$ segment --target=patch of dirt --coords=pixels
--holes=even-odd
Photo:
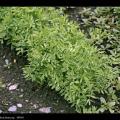
[[[8,113],[9,111],[8,112],[9,107],[13,106],[17,106],[18,103],[22,104],[22,107],[17,107],[17,111],[16,109],[15,113],[43,113],[38,110],[41,108],[46,107],[51,107],[51,113],[76,113],[75,110],[75,108],[72,108],[63,98],[57,93],[53,90],[52,90],[47,86],[40,88],[39,89],[39,85],[30,81],[27,81],[25,80],[23,75],[22,74],[22,67],[23,67],[25,63],[23,58],[16,57],[14,52],[11,51],[9,47],[6,47],[0,46],[0,80],[1,78],[4,85],[5,85],[0,92],[0,111],[2,111],[4,113]],[[14,84],[18,84],[18,87],[14,90],[9,90],[9,87]],[[7,60],[7,66],[6,64],[5,60],[6,62]]]

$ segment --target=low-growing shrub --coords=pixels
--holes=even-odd
[[[57,91],[69,102],[74,106],[78,112],[85,112],[87,108],[89,112],[90,111],[94,111],[92,112],[98,111],[92,105],[98,95],[106,93],[106,91],[110,86],[112,81],[115,77],[114,73],[109,65],[109,61],[107,56],[99,53],[97,49],[89,44],[86,40],[85,36],[82,32],[78,30],[78,25],[74,22],[68,22],[67,16],[63,15],[62,10],[56,10],[53,8],[39,8],[33,7],[29,8],[24,7],[24,8],[18,7],[20,8],[11,7],[13,8],[1,8],[2,15],[0,18],[0,27],[1,31],[0,32],[5,34],[0,36],[3,40],[7,40],[13,47],[15,47],[18,53],[23,53],[27,51],[27,55],[29,63],[25,67],[23,70],[26,79],[30,79],[37,82],[42,86],[44,84],[49,85],[53,89]]]
[[[90,7],[92,8],[76,8],[76,13],[77,18],[75,18],[72,14],[69,16],[73,16],[74,19],[79,22],[80,26],[80,28],[89,39],[89,42],[93,45],[95,46],[100,50],[106,54],[109,55],[109,59],[111,59],[111,63],[113,67],[115,67],[119,68],[119,75],[120,73],[120,38],[120,32],[119,34],[120,28],[119,29],[120,22],[119,18],[120,8],[118,7],[98,7],[94,8]]]
[[[112,85],[111,86],[107,91],[106,97],[103,98],[105,98],[104,100],[105,102],[101,102],[102,105],[101,106],[100,111],[103,112],[108,109],[109,109],[110,112],[120,112],[118,108],[119,106],[120,101],[119,92],[120,90],[118,86],[120,85],[119,82],[118,77],[120,74],[120,51],[119,30],[119,16],[120,8],[118,7],[91,7],[87,8],[81,7],[79,8],[73,8],[72,12],[68,10],[68,7],[65,11],[67,10],[68,15],[69,13],[69,18],[70,20],[74,20],[78,22],[80,26],[80,30],[85,34],[85,36],[90,39],[86,39],[90,42],[89,43],[93,45],[98,49],[105,54],[106,54],[110,57],[108,58],[109,62],[109,65],[113,67],[115,73],[117,73],[116,78],[116,79],[112,81]],[[104,103],[104,105],[102,104]]]

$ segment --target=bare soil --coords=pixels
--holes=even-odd
[[[51,107],[51,113],[76,113],[75,110],[75,108],[72,108],[70,104],[67,103],[67,101],[65,101],[63,97],[62,97],[57,93],[53,90],[52,90],[47,86],[40,88],[39,85],[30,81],[26,81],[22,73],[22,69],[25,64],[25,59],[21,57],[16,57],[15,52],[11,51],[9,47],[6,47],[0,46],[0,79],[2,82],[4,86],[0,90],[0,110],[4,113],[9,113],[8,108],[14,105],[16,106],[18,103],[22,104],[22,107],[17,109],[15,113],[41,113],[39,110],[40,108],[45,107]],[[18,87],[14,90],[9,90],[9,86],[14,84],[18,84]],[[5,60],[7,59],[9,63],[6,67],[6,65]]]

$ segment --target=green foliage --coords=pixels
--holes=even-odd
[[[100,50],[106,54],[110,56],[109,57],[111,61],[112,66],[119,68],[119,75],[120,73],[120,38],[120,33],[119,35],[120,27],[120,19],[119,21],[120,15],[119,16],[120,10],[120,8],[118,7],[99,7],[95,8],[88,8],[78,9],[77,13],[79,17],[81,22],[80,23],[81,28],[80,28],[86,35],[89,39],[89,42],[93,45],[94,45]]]
[[[28,54],[29,65],[24,70],[25,76],[30,78],[43,84],[44,82],[51,86],[51,87],[57,91],[60,91],[61,94],[65,96],[65,99],[77,106],[77,111],[80,110],[80,107],[84,107],[88,102],[86,101],[92,97],[90,96],[95,96],[95,92],[99,93],[109,87],[109,83],[112,78],[112,73],[111,69],[107,66],[107,63],[106,58],[101,58],[104,57],[96,53],[96,49],[95,49],[85,42],[83,35],[79,32],[73,29],[73,25],[69,26],[69,27],[73,33],[70,34],[70,30],[65,34],[63,27],[61,31],[59,27],[61,34],[63,37],[62,39],[58,38],[59,32],[58,33],[57,31],[55,35],[56,28],[54,32],[52,28],[51,29],[45,28],[37,35],[31,39],[33,40],[27,41],[32,45],[34,42],[34,46],[31,46],[31,50]],[[67,39],[67,35],[69,35],[69,39]],[[75,34],[74,36],[72,35]]]
[[[109,65],[113,67],[114,69],[114,71],[113,72],[117,74],[115,80],[113,80],[111,86],[107,90],[106,94],[102,95],[103,97],[106,101],[106,102],[100,104],[102,104],[99,110],[102,112],[106,111],[113,112],[120,112],[118,108],[119,102],[120,104],[119,97],[120,86],[119,82],[118,77],[120,74],[120,33],[119,35],[120,27],[119,29],[120,22],[119,18],[120,8],[118,7],[100,7],[94,8],[90,7],[92,8],[77,8],[75,13],[78,17],[80,19],[74,18],[74,19],[79,22],[80,26],[80,30],[82,30],[88,39],[89,43],[93,45],[103,53],[107,54],[109,58]],[[111,104],[112,103],[116,102],[113,105],[112,107]],[[104,97],[105,95],[106,97],[105,99]],[[98,100],[100,100],[99,97]],[[72,15],[71,16],[72,18]]]
[[[29,63],[25,67],[23,70],[26,79],[30,79],[37,82],[41,85],[46,84],[50,86],[57,91],[69,102],[74,106],[78,112],[94,112],[98,109],[92,105],[93,101],[97,98],[97,94],[103,94],[107,92],[106,90],[111,86],[112,81],[116,77],[112,69],[109,65],[109,61],[107,55],[100,54],[97,49],[89,44],[86,39],[83,33],[78,30],[78,25],[74,22],[68,22],[67,16],[63,15],[62,10],[56,10],[53,8],[23,7],[25,8],[19,7],[20,8],[13,7],[9,8],[0,8],[1,17],[0,18],[0,36],[3,40],[7,40],[9,44],[11,44],[17,50],[19,54],[27,52],[27,55]]]

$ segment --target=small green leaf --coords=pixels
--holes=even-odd
[[[114,110],[110,109],[109,108],[110,113],[114,113]]]
[[[120,90],[120,83],[119,83],[116,85],[116,89],[119,90]]]
[[[113,107],[115,104],[115,102],[110,102],[108,103],[109,107]]]
[[[100,108],[99,111],[103,113],[105,110],[105,108]]]

